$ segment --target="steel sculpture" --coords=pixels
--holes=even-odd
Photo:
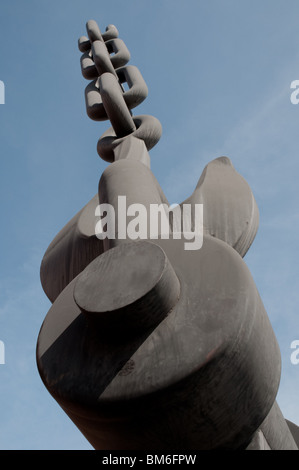
[[[201,249],[185,249],[185,241],[174,228],[174,219],[168,219],[169,237],[162,230],[151,238],[150,223],[146,224],[146,235],[132,240],[119,228],[123,214],[118,198],[124,198],[131,207],[138,204],[148,210],[154,204],[167,209],[170,205],[150,168],[149,150],[161,139],[161,125],[155,117],[146,115],[133,116],[132,112],[147,96],[147,87],[137,67],[128,64],[131,55],[112,24],[102,33],[94,20],[87,22],[87,36],[79,39],[82,75],[89,81],[85,93],[87,116],[96,121],[110,120],[112,125],[98,141],[97,150],[101,158],[110,163],[100,177],[98,193],[60,232],[47,249],[41,264],[41,280],[43,288],[52,304],[39,333],[37,348],[37,363],[42,380],[50,393],[95,449],[171,450],[184,449],[298,449],[294,438],[298,428],[285,420],[276,402],[281,372],[280,350],[269,320],[252,277],[243,259],[257,232],[259,215],[256,203],[247,182],[236,171],[228,157],[217,158],[206,166],[193,193],[180,207],[188,204],[193,210],[189,233],[197,233],[195,210],[197,205],[203,206],[203,227]],[[96,233],[97,210],[113,207],[115,237],[108,237],[106,232]],[[129,221],[134,220],[134,214],[130,213]]]

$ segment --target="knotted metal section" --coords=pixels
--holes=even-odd
[[[148,88],[137,66],[127,65],[130,59],[130,54],[124,42],[118,37],[119,33],[115,25],[108,25],[105,32],[101,33],[98,24],[93,20],[89,20],[86,25],[88,37],[84,36],[80,37],[78,43],[79,50],[83,53],[81,57],[81,68],[83,77],[91,82],[85,87],[85,99],[87,115],[93,120],[98,121],[110,120],[112,127],[107,130],[98,141],[97,150],[100,157],[106,161],[111,162],[115,160],[114,151],[129,135],[144,141],[147,150],[153,148],[161,137],[162,129],[159,120],[152,116],[148,115],[133,116],[131,110],[143,102],[148,94]],[[128,90],[124,87],[126,82]]]

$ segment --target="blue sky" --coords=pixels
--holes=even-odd
[[[0,199],[2,219],[1,233],[0,296],[0,340],[5,343],[6,363],[0,366],[0,449],[90,449],[89,444],[51,397],[40,380],[35,363],[35,349],[38,332],[50,305],[40,285],[39,270],[41,259],[50,242],[67,221],[93,197],[97,190],[98,181],[107,164],[97,156],[96,143],[109,124],[92,122],[85,113],[84,90],[87,83],[81,75],[77,39],[85,33],[85,22],[90,19],[96,20],[103,31],[109,23],[115,24],[131,53],[130,63],[139,68],[149,88],[149,96],[134,114],[152,114],[160,120],[163,128],[162,139],[150,153],[152,169],[170,202],[181,202],[193,192],[205,164],[225,154],[251,186],[260,211],[260,224],[257,236],[245,259],[254,278],[280,345],[282,357],[282,373],[278,402],[285,417],[299,424],[299,404],[298,399],[299,367],[290,363],[290,343],[299,338],[299,283],[298,278],[299,202],[299,106],[290,102],[290,82],[299,79],[299,47],[298,28],[299,4],[297,0],[116,0],[103,1],[84,0],[2,0],[0,20],[0,79],[5,83],[5,104],[0,106]]]

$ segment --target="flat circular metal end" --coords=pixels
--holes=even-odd
[[[147,241],[126,242],[104,253],[91,262],[79,276],[74,288],[74,299],[79,308],[91,318],[98,320],[102,326],[124,329],[140,330],[156,325],[164,319],[178,301],[180,290],[180,283],[163,249],[157,245]]]

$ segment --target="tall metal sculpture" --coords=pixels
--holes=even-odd
[[[95,449],[173,450],[182,449],[298,449],[293,435],[276,402],[281,372],[280,352],[274,333],[251,275],[243,259],[255,236],[258,226],[258,209],[250,188],[226,157],[217,158],[206,166],[192,195],[178,207],[190,206],[192,210],[191,225],[186,229],[183,215],[179,220],[182,233],[197,234],[196,205],[203,206],[203,230],[199,249],[188,249],[172,217],[168,219],[168,237],[161,228],[152,236],[149,214],[152,205],[168,209],[169,204],[150,168],[149,150],[160,140],[161,126],[157,119],[148,115],[133,116],[131,111],[147,97],[147,87],[138,69],[128,63],[130,55],[115,26],[109,25],[103,34],[94,20],[87,23],[87,35],[79,39],[82,74],[89,82],[85,91],[87,115],[95,121],[110,120],[112,125],[99,140],[97,148],[100,157],[110,163],[100,177],[98,193],[60,232],[47,249],[41,264],[41,280],[44,291],[53,304],[40,330],[37,347],[37,364],[42,379],[47,389]],[[145,216],[137,222],[144,222],[146,229],[132,240],[121,225],[126,207],[130,206],[132,211],[125,214],[127,223],[134,222],[136,227],[136,204],[145,208]],[[101,234],[96,233],[97,214],[106,217]],[[109,237],[108,223],[113,223],[113,237]],[[108,206],[113,208],[113,220],[108,217]]]

